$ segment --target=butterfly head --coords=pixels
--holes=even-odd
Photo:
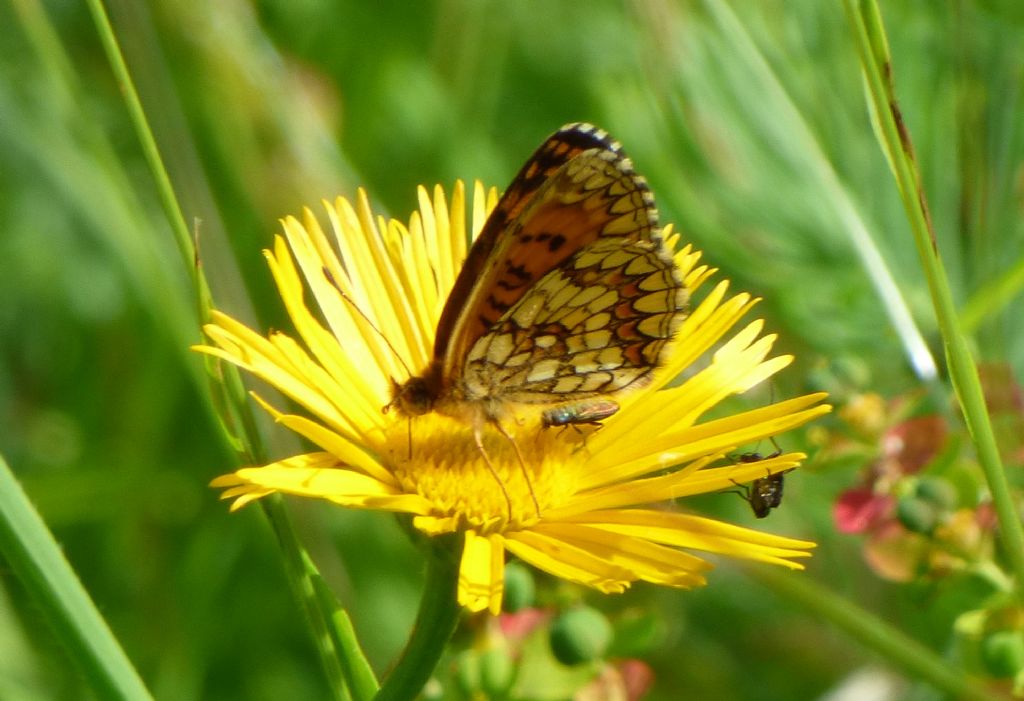
[[[400,416],[422,416],[434,410],[440,391],[440,374],[438,366],[433,363],[422,375],[411,377],[402,383],[392,378],[391,385],[391,400],[384,408],[385,413],[394,407]]]
[[[401,416],[419,416],[429,413],[433,408],[434,401],[428,389],[425,379],[421,377],[414,377],[401,384],[392,378],[392,400],[384,407],[385,413],[394,407]]]

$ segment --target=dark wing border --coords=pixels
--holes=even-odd
[[[452,337],[466,303],[473,298],[474,287],[479,283],[486,264],[502,234],[530,202],[542,185],[563,165],[584,151],[595,148],[609,151],[623,158],[621,145],[605,131],[587,123],[572,123],[564,126],[545,140],[525,163],[501,197],[472,246],[448,297],[436,330],[434,349],[434,367],[444,367]]]

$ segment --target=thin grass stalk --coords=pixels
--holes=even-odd
[[[196,250],[158,147],[106,12],[101,0],[89,0],[88,4],[109,62],[119,86],[151,172],[155,180],[166,218],[174,233],[176,243],[193,284],[198,318],[203,323],[209,320],[212,302],[209,286],[198,260]],[[321,607],[322,600],[314,595],[315,587],[311,578],[315,572],[310,559],[295,536],[283,504],[278,499],[268,501],[264,506],[264,511],[271,523],[284,559],[285,569],[292,589],[305,613],[333,695],[338,699],[349,699],[336,648],[328,631],[334,620],[334,612]],[[235,366],[220,365],[216,370],[214,392],[219,387],[224,393],[224,401],[217,406],[228,409],[228,415],[223,417],[225,425],[237,427],[238,433],[228,438],[244,460],[251,463],[263,456],[259,434],[241,379]]]
[[[744,61],[751,73],[750,82],[759,86],[760,93],[770,100],[771,109],[793,130],[786,136],[802,147],[803,167],[812,169],[836,217],[847,233],[851,244],[872,284],[893,329],[901,341],[910,365],[920,378],[930,383],[934,382],[937,374],[936,363],[887,262],[870,234],[868,227],[802,113],[789,95],[775,71],[728,3],[721,0],[704,0],[713,18],[729,41],[731,51]]]
[[[368,661],[360,647],[349,615],[339,604],[333,592],[316,571],[311,561],[306,561],[305,565],[310,568],[309,577],[315,588],[314,595],[321,599],[321,607],[334,612],[333,625],[328,627],[327,634],[331,636],[332,643],[336,649],[340,651],[339,660],[343,666],[341,671],[354,701],[371,701],[379,689],[379,684]]]
[[[893,81],[893,68],[879,8],[874,0],[861,0],[855,8],[853,0],[843,1],[860,57],[871,105],[879,127],[881,144],[893,170],[926,278],[945,348],[951,381],[990,491],[1000,527],[1000,536],[1013,574],[1018,595],[1024,597],[1024,528],[1004,470],[988,412],[976,364],[971,354],[969,340],[962,330],[936,241],[910,135],[899,108]]]
[[[820,586],[808,577],[793,577],[789,573],[775,572],[768,567],[743,567],[746,573],[779,595],[796,603],[804,610],[831,624],[879,655],[886,664],[911,678],[923,681],[953,698],[969,701],[999,701],[1005,697],[989,692],[919,642],[844,598]]]
[[[961,327],[965,333],[973,333],[988,319],[997,314],[1019,296],[1024,288],[1024,258],[1020,258],[1011,267],[980,287],[971,297],[961,310],[960,317]]]

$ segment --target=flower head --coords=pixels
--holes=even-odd
[[[435,328],[467,250],[467,229],[476,237],[497,196],[477,184],[468,225],[464,187],[459,183],[449,202],[440,188],[419,191],[419,208],[406,224],[374,216],[362,190],[353,204],[344,198],[326,206],[333,236],[329,238],[311,212],[283,221],[284,234],[266,256],[300,341],[282,332],[262,336],[220,312],[205,329],[212,343],[197,349],[233,363],[274,386],[304,409],[302,414],[285,413],[256,398],[280,422],[320,448],[259,467],[246,467],[212,481],[237,508],[274,491],[326,499],[344,506],[410,514],[416,528],[432,536],[455,531],[465,534],[458,598],[469,610],[500,610],[506,551],[551,574],[608,592],[621,592],[637,580],[684,588],[702,585],[710,564],[690,549],[801,568],[794,559],[808,556],[812,543],[770,535],[703,517],[645,505],[718,490],[795,468],[804,455],[790,452],[755,462],[730,461],[729,450],[794,428],[830,410],[818,393],[715,419],[704,418],[722,399],[746,391],[792,362],[789,356],[769,357],[775,336],[761,336],[762,321],[755,321],[727,336],[756,300],[745,294],[729,295],[726,281],[711,287],[683,321],[668,360],[648,385],[619,398],[620,409],[598,427],[578,424],[552,426],[534,404],[510,409],[499,421],[481,422],[435,412],[414,416],[385,411],[414,370],[429,366]],[[700,264],[700,254],[685,246],[674,257],[690,297],[708,284],[714,270]],[[680,239],[668,227],[663,234],[670,249]],[[586,405],[566,408],[561,418],[588,410]],[[710,352],[710,360],[698,369],[697,361]]]

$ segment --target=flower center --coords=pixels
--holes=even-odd
[[[502,425],[509,435],[505,435],[492,423],[481,427],[479,447],[472,426],[463,421],[431,413],[418,417],[397,419],[388,429],[385,449],[386,459],[404,490],[418,493],[435,505],[436,515],[456,518],[461,526],[472,527],[482,532],[512,529],[536,521],[546,508],[562,504],[575,490],[577,474],[587,455],[582,435],[571,429],[543,428],[538,421],[519,423],[511,419]]]

